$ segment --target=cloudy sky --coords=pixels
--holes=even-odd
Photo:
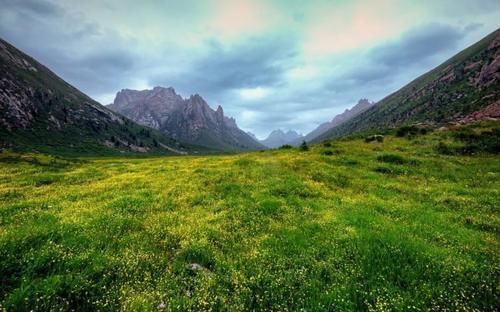
[[[262,137],[275,128],[292,129],[305,133],[364,98],[377,101],[499,27],[500,15],[500,0],[308,0],[171,0],[84,0],[0,0],[0,36],[37,59],[68,81],[104,105],[110,103],[119,89],[144,89],[156,86],[173,86],[184,98],[194,93],[200,93],[212,107],[222,105],[227,115],[235,117],[239,126]]]

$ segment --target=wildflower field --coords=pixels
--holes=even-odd
[[[233,155],[128,158],[122,157],[66,158],[37,154],[0,153],[0,310],[13,311],[88,310],[161,311],[384,311],[390,310],[491,311],[499,308],[500,260],[500,164],[498,153],[453,153],[457,141],[449,134],[436,132],[409,137],[385,136],[383,141],[366,142],[363,138],[329,142],[310,146],[308,150],[292,148]]]

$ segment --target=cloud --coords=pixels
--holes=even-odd
[[[264,29],[273,21],[265,18],[265,14],[269,9],[264,2],[261,2],[249,0],[240,0],[236,1],[232,0],[220,0],[214,7],[214,15],[209,23],[209,27],[213,27],[217,33],[224,37],[230,37],[241,36],[242,33],[250,33]]]
[[[240,89],[239,92],[241,99],[246,100],[252,100],[261,99],[265,97],[269,94],[269,89],[260,87],[255,87],[257,88],[250,88]]]
[[[84,1],[28,0],[0,0],[0,36],[34,57],[79,89],[105,104],[109,103],[117,91],[123,88],[145,89],[157,85],[172,86],[184,96],[200,93],[211,106],[222,105],[226,114],[235,117],[239,125],[261,137],[276,128],[293,129],[305,133],[356,103],[359,97],[377,101],[497,28],[500,17],[500,2],[493,0],[445,0],[432,2],[407,0],[352,1],[248,0],[179,1],[173,0],[154,0],[142,2],[131,0],[88,0]]]
[[[466,33],[463,29],[449,25],[437,24],[431,24],[413,29],[402,35],[399,39],[374,49],[369,53],[375,62],[379,62],[388,66],[403,66],[421,61],[424,59],[432,57],[440,53],[448,51],[456,48],[460,40],[464,37]],[[469,26],[468,30],[472,29]]]
[[[352,88],[362,90],[369,86],[376,86],[384,90],[395,81],[407,82],[442,62],[455,51],[467,33],[475,29],[475,25],[463,27],[432,23],[413,28],[400,35],[397,39],[390,40],[365,51],[350,52],[350,59],[355,60],[350,63],[345,64],[341,70],[330,77],[325,85],[336,90],[348,90]]]
[[[41,16],[57,16],[63,13],[62,9],[56,4],[54,2],[46,0],[2,0],[2,4],[3,10],[7,10],[11,12],[15,12]]]
[[[8,9],[0,12],[0,35],[53,70],[64,79],[92,96],[97,97],[101,94],[120,88],[127,80],[123,78],[132,73],[136,62],[140,60],[132,44],[112,30],[103,28],[99,25],[89,23],[79,15],[71,14],[62,7],[52,2],[43,0],[37,1],[26,0],[12,1],[8,0],[4,3]]]
[[[239,43],[226,45],[214,40],[206,42],[203,55],[193,58],[180,75],[167,69],[163,72],[150,78],[151,84],[175,84],[179,89],[189,93],[197,92],[210,97],[217,97],[222,92],[227,92],[240,89],[268,88],[283,83],[283,76],[288,67],[293,64],[296,54],[293,40],[278,37],[276,38],[252,38]]]

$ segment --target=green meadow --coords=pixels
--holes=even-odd
[[[308,150],[288,148],[233,155],[143,157],[139,158],[113,157],[73,158],[3,151],[0,156],[0,310],[13,311],[88,310],[162,311],[494,311],[500,306],[500,158],[490,148],[498,142],[498,122],[458,132],[443,132],[386,134],[382,141],[365,142],[364,137],[333,141],[310,146]]]

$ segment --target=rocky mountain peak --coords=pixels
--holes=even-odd
[[[356,107],[363,108],[367,108],[373,105],[374,103],[369,101],[368,99],[364,98],[363,98],[358,101],[358,103],[354,106]]]
[[[331,121],[320,124],[318,127],[306,135],[304,138],[306,141],[310,141],[314,139],[320,135],[326,132],[332,128],[337,126],[347,121],[370,108],[376,103],[370,102],[367,98],[362,98],[357,102],[358,103],[351,108],[345,109],[343,113],[336,115]],[[296,140],[295,144],[299,144]]]
[[[223,116],[224,116],[224,112],[223,109],[219,104],[216,111],[216,112],[218,115]]]
[[[263,147],[237,127],[235,119],[224,116],[223,108],[219,105],[216,110],[211,108],[201,95],[195,94],[184,100],[172,87],[166,88],[158,86],[150,90],[123,90],[118,93],[113,104],[107,107],[121,113],[140,124],[155,128],[173,137],[187,142],[214,148],[218,148],[226,150],[237,149],[258,149]]]

